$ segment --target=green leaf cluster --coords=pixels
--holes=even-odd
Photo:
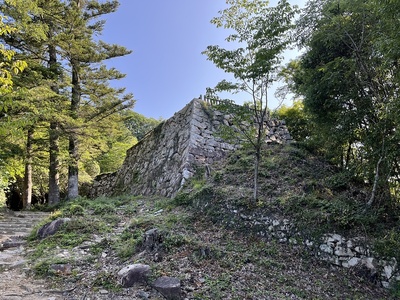
[[[214,96],[218,92],[226,91],[233,93],[243,93],[249,95],[251,105],[242,109],[230,104],[226,111],[232,115],[230,127],[223,128],[223,136],[237,137],[240,142],[253,146],[255,159],[254,170],[254,183],[253,200],[256,201],[258,196],[258,170],[262,146],[264,142],[265,124],[268,118],[268,89],[275,80],[282,60],[282,52],[289,47],[292,41],[291,32],[293,28],[293,20],[298,8],[290,5],[288,1],[282,0],[274,7],[269,6],[268,1],[258,0],[227,0],[228,7],[220,12],[220,16],[215,18],[210,21],[218,27],[223,27],[233,32],[225,39],[234,45],[234,49],[226,49],[216,45],[211,45],[203,52],[216,66],[224,71],[233,75],[235,82],[224,80],[217,84],[214,89],[208,89],[206,97]],[[225,106],[219,108],[224,110]]]
[[[351,170],[359,179],[371,185],[371,193],[367,202],[369,206],[373,204],[382,205],[398,198],[400,168],[399,170],[400,138],[399,134],[400,106],[398,95],[400,81],[398,65],[399,61],[398,48],[400,37],[397,31],[399,11],[394,8],[399,5],[390,2],[349,0],[339,1],[330,0],[308,2],[297,24],[298,45],[305,47],[305,51],[297,62],[292,62],[283,73],[290,88],[297,95],[303,98],[304,112],[308,120],[308,134],[298,135],[300,139],[314,145],[318,152],[325,154],[333,163],[345,170]],[[288,111],[283,113],[290,116]]]
[[[107,67],[105,61],[127,55],[132,52],[124,47],[99,40],[105,24],[104,16],[116,11],[119,5],[119,1],[67,1],[55,0],[45,1],[5,0],[0,2],[0,8],[3,15],[0,25],[0,62],[1,80],[0,125],[0,150],[2,170],[16,161],[20,172],[2,172],[1,176],[6,180],[26,181],[29,189],[43,196],[49,191],[55,202],[59,201],[61,194],[68,194],[78,186],[70,183],[72,179],[81,184],[90,182],[100,171],[113,171],[121,164],[127,149],[137,142],[125,125],[123,112],[133,107],[134,103],[133,95],[126,93],[124,88],[111,87],[111,81],[118,80],[125,76],[116,69]],[[23,169],[31,168],[33,172],[29,173]]]

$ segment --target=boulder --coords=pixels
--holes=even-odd
[[[153,228],[145,232],[144,236],[144,240],[143,244],[145,248],[146,251],[150,252],[150,253],[159,251],[161,247],[162,241],[162,236],[157,228]]]
[[[48,236],[54,235],[59,229],[61,226],[67,222],[71,221],[71,219],[69,218],[59,218],[61,219],[57,219],[44,225],[38,230],[37,235],[40,239],[42,239]]]
[[[151,270],[149,265],[141,264],[134,264],[125,267],[118,272],[118,277],[120,278],[121,284],[125,288],[134,286],[137,283],[147,283]]]
[[[179,279],[174,277],[168,277],[164,276],[159,278],[153,283],[153,287],[159,292],[168,300],[180,300],[181,298],[181,283]]]

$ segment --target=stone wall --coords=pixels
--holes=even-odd
[[[324,234],[320,240],[314,240],[306,239],[298,232],[294,233],[296,228],[286,219],[282,220],[276,219],[272,221],[273,226],[269,228],[269,233],[261,232],[259,234],[269,235],[279,237],[280,242],[288,242],[292,244],[302,244],[319,259],[330,263],[335,266],[353,269],[355,274],[383,287],[388,288],[395,282],[400,282],[400,270],[397,260],[393,257],[382,257],[371,249],[369,243],[365,238],[359,237],[348,237],[335,233],[330,233]]]
[[[205,168],[224,157],[228,151],[235,149],[235,146],[224,141],[215,134],[221,124],[229,124],[229,117],[215,110],[205,102],[199,99],[194,99],[172,117],[158,126],[136,145],[127,151],[127,156],[120,170],[114,173],[100,175],[96,178],[91,190],[91,197],[109,196],[121,194],[144,195],[159,195],[173,198],[189,177],[193,176],[199,167]],[[282,121],[271,120],[267,122],[266,142],[276,142],[283,143],[292,139]]]
[[[227,204],[226,207],[220,207],[221,214],[225,214],[224,225],[233,228],[244,228],[267,240],[275,240],[290,247],[300,247],[316,257],[320,260],[325,261],[335,266],[345,268],[351,269],[355,274],[383,287],[388,288],[392,285],[400,282],[400,267],[398,261],[393,257],[382,257],[372,249],[370,241],[362,237],[346,237],[343,235],[335,233],[328,233],[324,234],[319,238],[312,238],[303,234],[290,219],[278,214],[262,213],[249,214],[244,212],[243,208],[237,207]],[[211,207],[210,203],[202,201],[194,203],[200,212],[207,213],[208,207]]]

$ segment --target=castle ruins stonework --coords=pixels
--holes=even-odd
[[[97,176],[91,190],[91,197],[108,196],[127,194],[136,195],[159,195],[167,197],[174,197],[188,179],[194,175],[199,167],[204,168],[225,157],[228,152],[235,149],[238,145],[233,145],[221,139],[216,133],[221,124],[229,125],[229,117],[216,110],[205,101],[198,99],[194,99],[172,117],[162,123],[149,133],[137,144],[127,151],[127,155],[121,168],[116,172]],[[292,140],[283,121],[276,120],[267,121],[266,142],[286,143]]]

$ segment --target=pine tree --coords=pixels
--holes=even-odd
[[[30,94],[34,94],[37,89],[41,90],[42,101],[47,103],[49,99],[53,99],[53,107],[59,107],[58,98],[58,89],[57,84],[60,80],[60,69],[57,60],[53,38],[55,34],[52,30],[57,27],[52,25],[56,19],[59,6],[57,1],[29,1],[16,0],[12,1],[3,1],[0,3],[2,12],[9,17],[9,21],[18,30],[4,37],[4,42],[16,51],[16,55],[25,59],[28,63],[29,67],[26,74],[22,74],[18,84],[18,92],[10,95],[13,104],[10,112],[13,120],[13,124],[25,131],[27,136],[30,130],[34,130],[33,125],[39,120],[54,120],[54,114],[49,114],[49,110],[42,111],[41,107],[31,101]],[[57,146],[58,140],[54,130],[59,126],[53,122],[50,125],[51,137],[55,137],[51,142],[52,147],[51,156],[51,160],[56,163],[50,163],[50,175],[54,177],[49,188],[51,202],[59,202]],[[27,150],[26,156],[27,160],[25,183],[31,183],[29,168],[30,154]],[[29,197],[32,186],[25,187],[25,196]],[[26,198],[24,202],[28,203],[30,199]],[[27,93],[27,88],[33,89]],[[54,194],[55,199],[51,198]]]
[[[26,58],[30,66],[28,72],[19,78],[18,85],[25,92],[12,100],[14,104],[12,118],[13,122],[25,137],[32,138],[31,132],[36,132],[37,136],[48,138],[49,171],[48,184],[49,203],[54,204],[60,202],[60,170],[64,169],[62,164],[64,160],[60,157],[68,148],[69,153],[68,166],[68,198],[78,197],[78,172],[82,165],[78,162],[84,153],[93,152],[92,158],[102,152],[93,148],[102,143],[105,138],[98,134],[99,121],[111,128],[120,126],[111,124],[106,120],[112,117],[113,121],[122,123],[122,119],[118,112],[133,105],[132,95],[124,94],[124,89],[115,89],[109,86],[109,80],[124,78],[123,74],[114,69],[107,69],[102,61],[113,58],[126,55],[131,52],[118,45],[110,45],[101,41],[95,41],[94,36],[101,34],[104,24],[104,20],[98,20],[101,16],[116,11],[119,1],[62,1],[58,0],[44,1],[31,1],[15,0],[0,2],[2,10],[18,28],[18,34],[9,35],[4,41],[17,51],[19,55]],[[32,159],[31,141],[22,146],[26,151],[26,183],[31,182],[30,164]],[[45,126],[49,127],[47,133],[42,130]],[[26,196],[31,194],[26,186]],[[63,145],[66,138],[69,145]],[[40,129],[34,128],[40,123]],[[24,202],[29,202],[27,197]],[[39,94],[42,98],[39,102]]]
[[[115,79],[120,79],[125,76],[114,69],[108,69],[101,63],[105,60],[123,56],[132,53],[125,48],[117,45],[112,45],[102,42],[94,42],[94,36],[102,33],[104,22],[95,20],[116,10],[118,6],[118,1],[109,1],[102,3],[95,1],[86,2],[74,0],[69,2],[66,8],[64,20],[71,25],[62,33],[65,37],[60,47],[63,56],[67,59],[70,66],[72,88],[70,98],[70,123],[68,127],[69,139],[69,152],[70,156],[68,178],[68,198],[72,199],[78,197],[79,176],[79,135],[82,135],[84,130],[88,130],[95,120],[106,118],[114,113],[132,106],[133,102],[131,94],[122,96],[125,89],[116,89],[109,87],[108,82]],[[86,111],[90,105],[90,114],[80,108],[84,103]],[[96,85],[96,89],[91,89],[92,85]]]

